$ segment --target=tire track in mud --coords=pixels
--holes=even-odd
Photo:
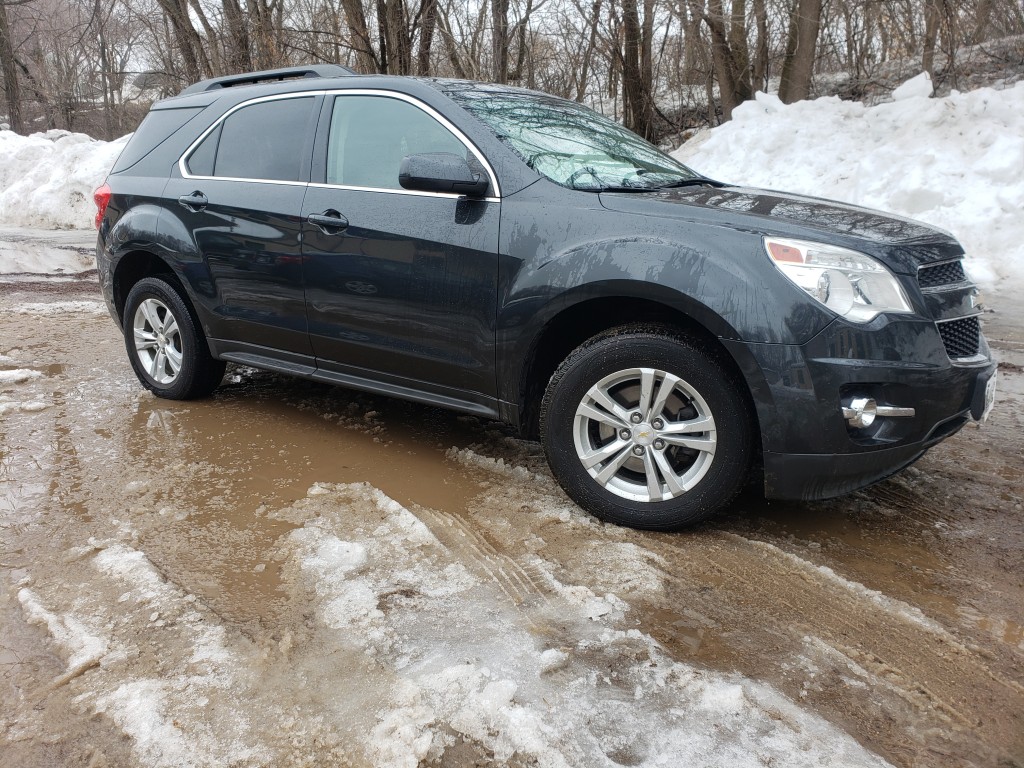
[[[1024,688],[1014,677],[1015,664],[973,642],[964,641],[913,606],[866,587],[775,545],[723,531],[652,535],[603,525],[580,525],[577,517],[559,525],[555,516],[510,512],[525,505],[537,512],[564,503],[553,489],[521,478],[497,492],[485,491],[458,523],[466,538],[487,540],[489,557],[515,562],[533,557],[522,542],[541,534],[546,545],[538,554],[576,583],[593,586],[596,574],[572,563],[573,553],[586,541],[617,547],[628,541],[663,561],[657,569],[664,587],[660,594],[617,594],[630,603],[637,626],[660,641],[673,656],[770,682],[795,700],[803,701],[888,759],[903,765],[1021,765],[1024,754]],[[863,501],[895,509],[928,527],[943,519],[915,488],[889,483]],[[510,477],[477,460],[476,470]],[[502,530],[501,537],[486,535],[491,530]],[[516,458],[503,456],[506,468]]]
[[[464,558],[475,565],[478,571],[494,582],[510,601],[517,607],[537,602],[547,605],[552,591],[546,584],[546,579],[532,575],[509,553],[498,548],[495,541],[454,513],[445,513],[417,505],[412,511],[425,523],[434,535],[460,559]]]
[[[717,662],[733,665],[753,677],[766,676],[791,694],[801,694],[785,681],[781,664],[773,668],[763,653],[774,646],[783,654],[805,653],[804,646],[822,643],[834,651],[833,657],[820,659],[868,685],[869,696],[849,695],[857,691],[848,688],[838,701],[829,696],[810,697],[835,719],[862,724],[885,724],[877,709],[882,687],[913,710],[910,729],[886,728],[895,743],[887,746],[868,738],[868,744],[898,762],[903,752],[932,751],[923,741],[926,733],[934,740],[937,727],[956,731],[956,742],[942,747],[956,760],[1010,761],[1024,753],[1024,687],[989,665],[982,649],[970,648],[915,609],[855,584],[773,545],[726,533],[710,533],[684,543],[660,542],[659,550],[672,561],[673,569],[664,575],[670,593],[682,593],[681,599],[723,627],[743,627],[742,632],[728,631],[728,637],[719,636],[714,655]],[[718,574],[717,587],[709,593],[691,589],[706,574]],[[651,629],[658,639],[671,640],[663,625]],[[760,625],[751,621],[751,608],[759,606]],[[896,701],[882,707],[894,712],[903,708]],[[922,740],[917,749],[908,749],[907,739]]]

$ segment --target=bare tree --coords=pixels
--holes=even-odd
[[[779,97],[783,102],[790,103],[807,98],[810,92],[818,36],[821,22],[822,0],[795,0],[790,17],[789,30],[779,89]]]
[[[1006,60],[1017,54],[1010,36],[1024,34],[1024,7],[1013,0],[743,0],[0,0],[0,63],[6,119],[19,131],[53,127],[70,128],[110,137],[134,128],[148,100],[177,92],[184,85],[209,76],[308,62],[340,62],[360,71],[494,80],[542,89],[593,106],[653,140],[694,125],[718,123],[780,74],[779,96],[788,103],[809,96],[826,81],[815,76],[830,71],[843,96],[861,98],[923,66],[943,85],[956,85],[963,47],[973,45],[971,57],[995,38],[1009,38]]]
[[[21,95],[18,77],[18,68],[15,59],[14,48],[7,10],[7,0],[0,0],[0,68],[2,72],[4,84],[4,93],[7,105],[8,116],[12,130],[19,133],[24,133],[25,127],[21,106]]]

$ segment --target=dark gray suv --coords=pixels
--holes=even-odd
[[[542,441],[554,474],[571,498],[600,518],[637,527],[669,529],[700,521],[730,502],[753,471],[773,498],[821,499],[866,486],[902,469],[992,405],[996,371],[980,328],[975,286],[964,276],[962,248],[950,235],[916,222],[834,202],[724,184],[695,173],[611,121],[578,104],[522,89],[458,81],[356,75],[340,67],[322,66],[250,74],[199,83],[154,106],[96,194],[99,278],[112,315],[124,331],[129,360],[143,385],[160,397],[183,399],[207,396],[219,384],[228,361],[428,403],[503,421]]]

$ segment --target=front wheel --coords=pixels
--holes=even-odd
[[[225,370],[225,363],[214,359],[209,352],[202,332],[177,285],[161,277],[147,277],[136,283],[128,294],[123,320],[126,347],[132,367],[143,386],[162,398],[183,400],[199,398],[209,394],[219,385]]]
[[[580,346],[558,368],[547,387],[541,410],[541,437],[552,471],[567,494],[583,508],[608,521],[632,527],[667,530],[694,524],[717,512],[734,498],[748,477],[752,453],[753,426],[741,382],[721,361],[719,355],[693,339],[662,329],[627,327],[603,333]]]

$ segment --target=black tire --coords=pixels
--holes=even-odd
[[[742,381],[722,361],[720,352],[697,340],[658,326],[627,326],[604,332],[581,345],[561,364],[549,382],[541,406],[541,438],[549,464],[560,485],[577,504],[603,520],[635,528],[669,530],[690,526],[710,517],[731,502],[746,482],[752,461],[754,426]],[[583,457],[605,456],[587,469]],[[659,410],[663,385],[670,387]]]
[[[134,285],[128,295],[122,320],[126,349],[133,369],[143,386],[161,398],[180,400],[197,399],[208,395],[220,384],[227,364],[210,356],[205,337],[182,289],[173,280],[162,277],[146,277]]]

